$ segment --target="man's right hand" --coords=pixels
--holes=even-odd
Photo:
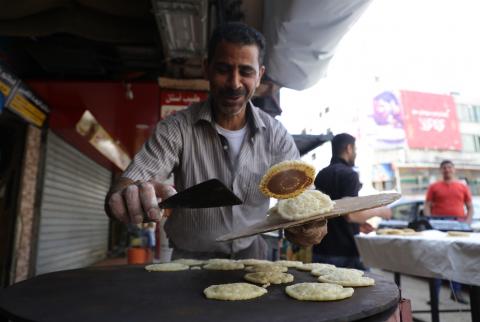
[[[145,217],[153,221],[159,221],[163,214],[163,210],[158,207],[159,202],[177,193],[174,188],[156,181],[135,182],[132,180],[121,177],[107,196],[105,203],[105,210],[107,215],[124,223],[131,223],[135,224],[142,223]]]

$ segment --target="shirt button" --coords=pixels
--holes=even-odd
[[[224,145],[223,148],[224,150],[228,150],[228,145]]]

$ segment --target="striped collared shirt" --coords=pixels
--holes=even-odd
[[[287,132],[281,123],[256,107],[250,102],[247,106],[248,129],[235,166],[230,162],[227,140],[216,131],[211,105],[209,101],[191,105],[185,110],[179,112],[158,123],[154,132],[134,158],[122,176],[135,180],[165,180],[173,172],[176,191],[181,191],[191,186],[216,177],[233,191],[245,203],[237,206],[196,209],[175,209],[167,221],[165,227],[168,236],[174,247],[190,251],[234,253],[248,247],[252,242],[254,237],[239,239],[232,242],[215,242],[216,238],[227,233],[253,224],[264,219],[269,206],[269,199],[262,194],[258,187],[261,178],[272,165],[285,160],[299,159],[299,154],[292,137]]]

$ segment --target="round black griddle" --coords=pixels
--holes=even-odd
[[[0,290],[0,313],[15,321],[113,321],[118,322],[147,321],[223,321],[239,322],[270,321],[332,321],[375,320],[375,316],[381,316],[393,311],[399,300],[399,291],[395,284],[377,275],[366,274],[376,279],[376,286],[355,289],[353,297],[344,300],[329,302],[315,302],[297,301],[287,296],[284,290],[285,285],[273,285],[268,288],[268,293],[260,298],[244,301],[219,301],[206,299],[202,291],[210,285],[243,281],[244,270],[227,271],[190,270],[175,272],[146,272],[142,266],[119,266],[79,269],[45,274]],[[295,277],[294,282],[312,282],[317,280],[307,272],[288,269]]]

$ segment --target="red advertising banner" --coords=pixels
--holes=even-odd
[[[170,115],[174,114],[178,111],[182,110],[186,108],[191,104],[206,100],[208,96],[208,92],[204,91],[196,91],[164,90],[162,89],[160,93],[160,118],[163,119]]]
[[[445,95],[425,93],[409,91],[400,91],[405,120],[404,125],[409,148],[427,148],[441,150],[461,150],[462,147],[456,108],[453,98],[449,95]]]

